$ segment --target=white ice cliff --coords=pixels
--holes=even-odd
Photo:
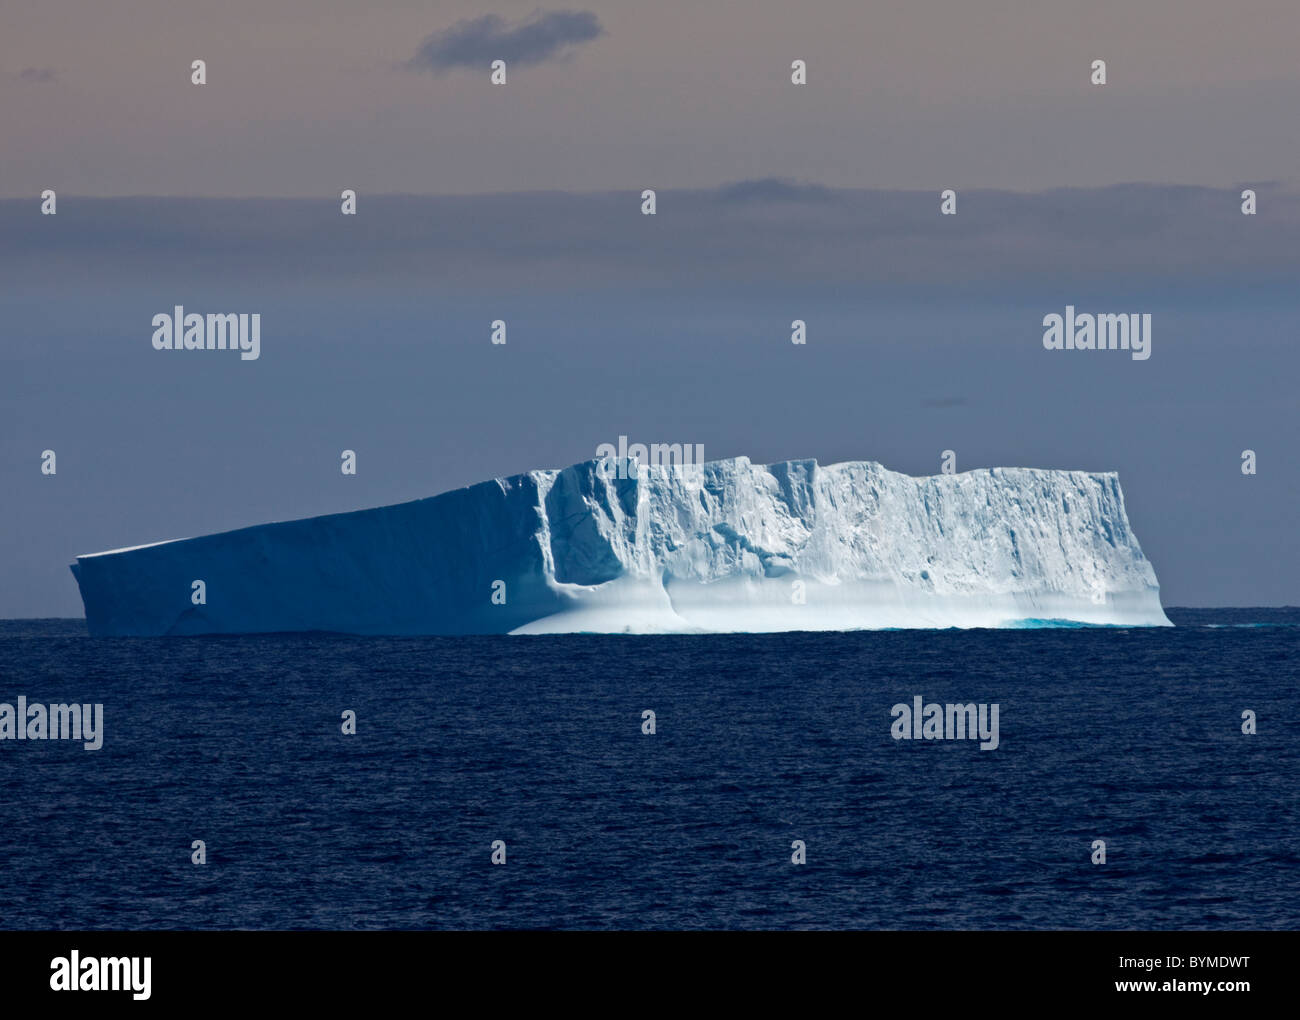
[[[741,457],[694,467],[650,467],[621,480],[609,462],[590,461],[562,470],[534,471],[415,501],[83,556],[73,565],[92,635],[133,635],[325,631],[370,634],[759,631],[1021,626],[1048,623],[1167,625],[1154,572],[1130,528],[1117,475],[1005,467],[914,479],[869,461],[820,466],[812,459],[761,466]],[[205,604],[191,601],[195,580],[204,581]]]

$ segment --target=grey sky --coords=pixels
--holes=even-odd
[[[943,449],[956,450],[958,469],[1004,465],[1119,471],[1134,526],[1172,605],[1300,604],[1296,381],[1300,371],[1300,132],[1299,4],[1292,0],[1168,0],[669,3],[430,3],[425,0],[224,0],[223,4],[6,0],[0,59],[0,617],[80,614],[68,562],[79,553],[415,498],[500,475],[587,459],[607,440],[702,443],[707,457],[874,459],[916,475],[936,472]],[[152,350],[151,317],[180,303],[193,311],[262,313],[260,360]],[[1153,356],[1043,350],[1041,320],[1070,303],[1093,312],[1152,312]],[[483,36],[512,49],[508,86],[491,85]],[[939,216],[939,189],[958,189],[959,215]],[[358,191],[358,216],[339,215],[341,189]],[[658,189],[658,215],[640,216],[640,191]],[[1259,192],[1258,216],[1240,215],[1243,187]],[[509,344],[490,345],[488,324],[508,320]],[[1091,60],[1107,60],[1109,84],[1089,85]],[[357,476],[339,474],[341,449],[358,451]],[[38,195],[57,189],[58,215],[40,216]],[[806,348],[788,342],[793,318],[809,323]],[[191,60],[207,60],[208,85],[190,85]],[[809,85],[790,84],[793,59],[808,61]],[[57,451],[58,475],[40,474],[40,451]],[[1240,474],[1245,448],[1259,453],[1259,475]]]
[[[661,193],[656,217],[639,215],[639,192],[361,198],[357,217],[341,217],[336,200],[66,200],[55,217],[41,217],[33,200],[0,201],[0,473],[6,539],[0,547],[0,617],[80,613],[68,563],[75,554],[413,498],[500,475],[586,460],[607,440],[702,443],[707,457],[874,459],[914,475],[936,473],[943,449],[956,450],[958,470],[997,465],[1119,470],[1134,527],[1162,582],[1166,604],[1300,604],[1300,549],[1293,534],[1300,489],[1296,403],[1300,194],[1261,187],[1259,215],[1242,217],[1237,190],[1142,186],[1034,193],[962,192],[957,217],[940,217],[936,193],[811,189],[759,179],[712,190]],[[263,318],[261,359],[246,363],[223,352],[159,352],[150,347],[151,316],[178,303],[193,311],[259,311]],[[1041,319],[1070,303],[1089,311],[1153,313],[1153,357],[1139,363],[1123,352],[1045,352]],[[502,317],[510,328],[506,346],[489,343],[489,322]],[[357,450],[358,475],[340,475],[339,452]],[[808,321],[808,346],[789,343],[792,319]],[[58,476],[40,475],[40,451],[58,452]],[[1259,475],[1240,474],[1241,450],[1257,450]]]
[[[597,41],[565,48],[566,58],[515,68],[506,87],[490,85],[487,66],[434,76],[402,70],[430,35],[491,13],[513,24],[538,10],[535,1],[492,3],[411,0],[229,0],[213,5],[146,0],[107,5],[74,0],[7,0],[0,42],[0,137],[5,138],[0,195],[30,196],[49,186],[70,194],[312,196],[352,187],[365,194],[712,186],[748,178],[789,177],[837,187],[1030,189],[1136,181],[1221,185],[1241,180],[1294,180],[1300,161],[1300,133],[1290,129],[1300,102],[1300,6],[1292,0],[1100,0],[1064,3],[1023,0],[859,2],[635,3],[629,0],[556,6],[591,12],[606,31]],[[1109,84],[1089,85],[1090,61],[1108,60]],[[790,61],[808,61],[809,85],[790,85]],[[207,60],[208,85],[190,85],[190,61]]]

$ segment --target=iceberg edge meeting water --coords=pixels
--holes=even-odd
[[[1002,467],[914,478],[866,460],[821,466],[813,459],[758,465],[740,456],[699,465],[644,465],[619,473],[603,458],[557,470],[536,470],[413,501],[79,556],[73,566],[92,636],[133,636],[302,632],[401,635],[540,633],[692,633],[1068,625],[1167,626],[1156,576],[1129,524],[1117,474]]]

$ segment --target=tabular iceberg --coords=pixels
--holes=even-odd
[[[608,461],[589,461],[561,470],[532,471],[415,501],[77,557],[74,566],[91,634],[127,636],[312,631],[391,635],[596,632],[656,633],[1023,626],[1044,623],[1170,625],[1160,605],[1157,578],[1129,525],[1118,477],[1111,473],[998,468],[916,478],[865,461],[819,466],[813,459],[760,466],[741,457],[695,466],[635,467],[622,479]],[[203,580],[204,604],[193,602],[194,581]]]

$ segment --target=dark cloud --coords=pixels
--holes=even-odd
[[[18,75],[21,80],[34,83],[50,83],[57,80],[57,73],[54,68],[44,67],[28,67],[21,70]]]
[[[457,22],[449,28],[429,35],[406,66],[439,73],[456,68],[485,68],[494,60],[504,60],[509,64],[538,64],[559,56],[570,47],[594,40],[605,33],[596,14],[586,11],[538,11],[522,21],[511,23],[494,14]]]
[[[941,409],[952,408],[964,406],[968,403],[967,399],[963,397],[951,396],[947,397],[927,399],[923,401],[923,406],[930,408]]]

